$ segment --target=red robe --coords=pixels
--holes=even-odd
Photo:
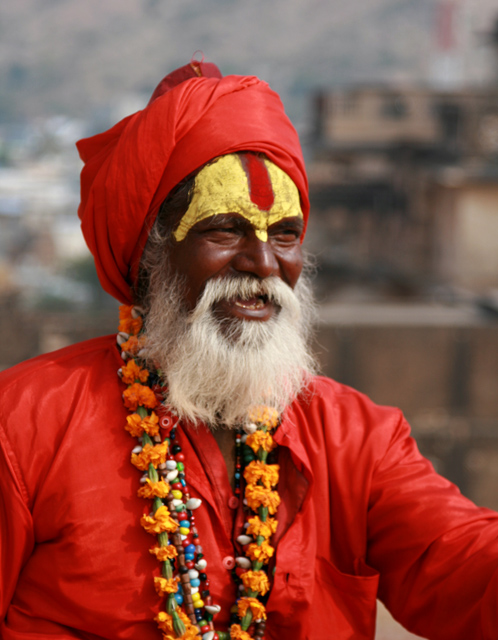
[[[311,395],[292,404],[277,432],[281,468],[279,524],[274,582],[268,605],[267,640],[374,639],[376,596],[380,597],[398,620],[415,633],[436,640],[495,640],[498,636],[498,515],[469,502],[420,455],[399,410],[377,406],[360,393],[324,378],[316,378]],[[122,363],[112,337],[104,337],[45,355],[0,374],[0,511],[2,580],[0,587],[2,618],[0,637],[4,640],[60,639],[159,640],[161,635],[152,619],[160,607],[151,576],[159,574],[159,563],[147,551],[155,541],[138,523],[147,502],[136,496],[140,473],[130,464],[130,452],[136,443],[124,429],[127,412],[120,397],[124,387],[115,373]],[[235,555],[233,521],[241,515],[229,506],[231,490],[223,459],[211,433],[201,428],[178,433],[186,458],[187,479],[192,495],[204,498],[196,519],[205,556],[213,601],[227,609],[235,598],[234,586],[223,559]]]

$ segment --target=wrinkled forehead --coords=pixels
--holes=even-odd
[[[194,225],[202,220],[214,215],[236,213],[247,219],[254,228],[258,238],[263,241],[267,241],[269,227],[287,217],[303,217],[298,189],[289,176],[267,158],[251,153],[241,153],[222,156],[203,168],[197,175],[190,205],[174,233],[176,241],[182,241]]]

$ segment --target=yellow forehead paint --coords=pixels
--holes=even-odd
[[[265,242],[268,238],[268,228],[285,217],[303,217],[298,189],[288,175],[268,159],[248,154],[230,154],[221,157],[211,164],[203,168],[196,176],[192,200],[187,211],[181,220],[173,235],[177,241],[183,240],[194,225],[202,220],[215,215],[233,213],[239,214],[248,220],[255,230],[256,237]]]

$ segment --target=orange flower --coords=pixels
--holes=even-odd
[[[168,451],[168,442],[164,442],[153,446],[148,444],[145,444],[140,453],[136,454],[132,453],[131,458],[131,463],[139,469],[144,471],[148,469],[149,464],[152,464],[156,469],[161,464],[165,462]]]
[[[173,559],[177,557],[178,553],[174,545],[171,544],[166,546],[161,547],[157,546],[150,549],[149,552],[154,555],[159,561],[163,562],[167,560]]]
[[[246,444],[252,448],[255,453],[259,453],[258,452],[261,447],[264,451],[270,452],[276,446],[270,433],[266,433],[259,430],[249,435],[246,440]]]
[[[257,406],[252,408],[249,412],[249,417],[250,421],[255,423],[259,423],[269,428],[274,428],[278,425],[279,416],[277,410],[273,408],[265,406]]]
[[[134,437],[141,437],[144,431],[151,436],[157,435],[159,432],[159,420],[157,415],[153,412],[149,415],[142,419],[140,415],[136,413],[130,414],[127,418],[127,424],[124,428]]]
[[[145,484],[138,490],[138,496],[146,499],[150,499],[154,497],[165,498],[168,494],[170,490],[170,485],[162,479],[157,482],[153,482],[148,477]]]
[[[269,581],[268,577],[265,572],[260,570],[256,571],[249,570],[241,575],[241,579],[244,585],[247,590],[255,591],[259,593],[263,596],[269,591],[270,587]]]
[[[163,611],[159,612],[157,616],[154,619],[157,623],[160,630],[164,632],[163,640],[194,640],[195,638],[199,638],[199,633],[198,628],[191,624],[190,620],[186,614],[181,609],[177,608],[176,611],[183,622],[186,630],[184,634],[179,638],[174,630],[172,616]]]
[[[264,605],[260,601],[255,598],[249,597],[242,597],[238,602],[238,614],[240,618],[243,618],[246,614],[248,610],[250,610],[255,620],[262,619],[266,619],[266,614]]]
[[[252,640],[252,637],[237,624],[233,624],[230,628],[230,636],[231,640]]]
[[[260,545],[253,543],[249,544],[246,550],[246,554],[251,560],[259,562],[267,563],[274,553],[274,548],[270,546],[266,540]]]
[[[279,465],[268,465],[261,461],[252,461],[247,466],[244,472],[244,477],[249,484],[256,484],[259,480],[265,488],[270,488],[278,483],[279,477]]]
[[[273,515],[276,513],[277,508],[280,503],[280,498],[277,492],[258,485],[247,485],[245,491],[245,497],[250,508],[255,511],[261,506],[268,507],[269,513]]]
[[[142,336],[138,337],[132,336],[121,345],[121,351],[129,353],[134,356],[137,356],[140,350],[144,347],[145,343],[145,338]]]
[[[127,364],[122,367],[121,372],[121,377],[123,381],[127,384],[132,384],[137,381],[142,382],[146,382],[149,376],[149,373],[147,369],[144,369],[137,364],[135,360],[130,360]]]
[[[161,596],[166,593],[176,593],[178,589],[178,583],[179,579],[178,577],[169,579],[160,576],[156,576],[154,579],[154,584],[157,594]]]
[[[148,387],[137,383],[131,385],[123,392],[124,404],[130,410],[135,411],[139,405],[152,409],[157,406],[158,401],[153,391]]]
[[[119,316],[120,320],[119,327],[119,331],[122,332],[135,335],[138,334],[142,327],[142,318],[139,316],[135,319],[132,314],[133,306],[131,305],[121,305],[119,309]]]
[[[150,415],[146,416],[143,420],[142,425],[145,432],[150,436],[154,436],[159,434],[159,419],[155,412],[152,411]]]
[[[154,516],[142,516],[140,523],[148,533],[155,534],[167,531],[168,532],[175,532],[179,525],[171,518],[170,513],[167,507],[163,505],[156,510]]]
[[[262,536],[266,539],[270,538],[277,530],[278,521],[273,518],[267,518],[265,522],[261,521],[260,516],[255,516],[248,519],[249,525],[246,531],[247,535],[258,536]]]

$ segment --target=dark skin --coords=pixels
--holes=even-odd
[[[173,242],[169,255],[170,264],[174,270],[186,278],[186,295],[184,301],[189,311],[194,309],[209,279],[241,275],[249,275],[262,280],[271,276],[278,277],[294,289],[302,270],[303,260],[300,240],[303,228],[303,219],[297,216],[284,218],[268,228],[268,241],[264,242],[257,237],[254,229],[248,220],[238,214],[224,214],[210,217],[200,221],[192,227],[184,240],[180,242]],[[263,305],[245,304],[240,301],[224,301],[216,311],[223,317],[259,321],[268,321],[277,311],[272,303],[268,302]]]
[[[173,269],[186,278],[186,293],[184,302],[189,311],[194,309],[209,279],[229,276],[248,275],[261,280],[271,276],[278,277],[294,289],[302,270],[303,259],[300,239],[303,231],[303,219],[297,216],[284,218],[268,228],[268,241],[264,242],[257,237],[249,221],[239,214],[222,214],[201,220],[191,228],[185,239],[180,242],[173,241],[169,254],[170,263]],[[253,300],[227,300],[218,304],[215,311],[220,318],[228,320],[236,318],[253,321],[267,321],[279,311],[271,301]],[[234,478],[234,440],[232,430],[218,429],[213,432],[225,460],[229,479]]]

